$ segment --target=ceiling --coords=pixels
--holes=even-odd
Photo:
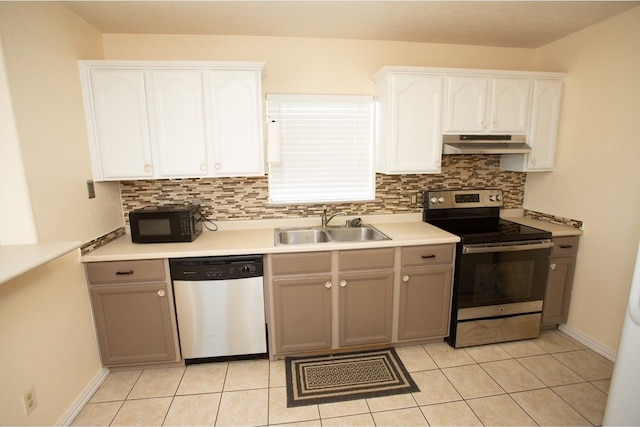
[[[462,44],[507,47],[537,48],[639,5],[640,1],[413,1],[390,0],[382,1],[336,0],[244,1],[201,1],[98,1],[64,1],[62,3],[102,33],[237,35],[331,38]]]

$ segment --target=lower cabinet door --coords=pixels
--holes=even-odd
[[[449,334],[450,314],[452,291],[452,266],[412,269],[406,269],[402,271],[400,289],[400,299],[398,340],[406,340],[444,337]]]
[[[272,279],[274,299],[273,303],[274,313],[276,354],[331,348],[332,309],[331,302],[331,292],[332,284],[330,275],[320,275],[309,277],[296,277],[276,278]]]
[[[550,258],[547,285],[542,313],[542,325],[544,326],[561,324],[567,321],[571,291],[575,267],[575,257],[560,257],[558,258]]]
[[[167,283],[160,282],[148,284],[122,284],[93,286],[90,291],[103,364],[109,366],[175,361],[176,356],[171,319]]]
[[[339,346],[344,347],[368,344],[392,342],[393,286],[393,270],[364,273],[360,272],[340,274],[339,287]]]

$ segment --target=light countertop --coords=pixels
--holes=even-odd
[[[218,231],[204,231],[195,241],[186,243],[132,244],[130,235],[125,235],[82,257],[81,262],[90,262],[163,258],[211,256],[304,252],[372,248],[454,243],[459,241],[458,237],[421,221],[420,214],[407,214],[370,217],[363,217],[363,223],[372,225],[392,239],[391,240],[360,242],[331,242],[308,244],[284,245],[276,245],[274,229],[280,227],[312,226],[317,224],[298,221],[253,221],[235,225],[221,224]]]
[[[510,211],[502,211],[500,216],[505,219],[524,225],[540,229],[551,232],[553,237],[560,237],[579,236],[583,234],[583,230],[569,225],[557,224],[528,217],[522,216],[522,210],[516,210]]]
[[[81,247],[81,242],[57,242],[15,245],[4,245],[0,246],[0,284],[8,281],[18,276]]]
[[[391,240],[358,242],[333,242],[287,245],[276,245],[274,229],[281,227],[300,227],[317,226],[318,218],[304,218],[288,220],[227,221],[218,223],[218,231],[206,231],[193,242],[177,243],[137,244],[131,243],[131,236],[127,234],[81,257],[81,262],[90,262],[168,258],[280,253],[323,251],[455,243],[459,241],[458,237],[422,221],[422,213],[410,214],[362,216],[363,223],[372,225],[392,239]],[[582,235],[582,230],[570,226],[555,224],[522,216],[522,210],[505,211],[503,218],[525,225],[550,231],[556,237]],[[337,225],[346,218],[338,218],[330,225]]]

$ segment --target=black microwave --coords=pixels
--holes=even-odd
[[[149,206],[129,212],[129,217],[132,243],[157,243],[180,242],[190,242],[196,239],[203,231],[203,224],[199,205],[168,205],[164,206]]]

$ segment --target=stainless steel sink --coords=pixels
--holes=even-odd
[[[365,226],[361,227],[349,227],[328,229],[327,232],[334,241],[345,241],[349,242],[356,241],[367,241],[388,240],[389,238],[378,230],[370,226]]]
[[[276,245],[310,244],[332,242],[356,242],[371,241],[390,240],[390,238],[372,226],[368,225],[360,227],[326,227],[322,228],[318,227],[294,228],[279,228],[275,230],[275,241]]]
[[[296,244],[303,244],[327,242],[329,241],[329,237],[325,231],[321,229],[276,229],[276,244],[283,244],[287,245]]]

